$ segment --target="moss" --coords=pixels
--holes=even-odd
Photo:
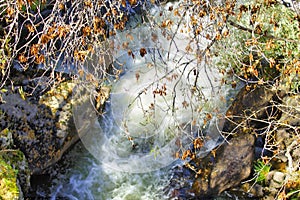
[[[27,193],[29,188],[30,183],[30,172],[28,168],[28,164],[24,155],[21,151],[8,149],[9,150],[4,150],[0,151],[0,200],[5,199],[19,199],[19,195],[25,193],[23,192]],[[21,184],[22,188],[19,187]]]
[[[20,192],[17,183],[17,178],[18,170],[14,169],[3,157],[4,156],[0,155],[0,199],[7,200],[19,199],[19,194]]]

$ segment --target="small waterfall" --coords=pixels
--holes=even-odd
[[[83,143],[93,156],[105,165],[119,171],[138,173],[149,172],[167,166],[176,160],[175,154],[189,148],[194,138],[201,137],[205,142],[201,152],[206,153],[216,146],[220,136],[217,130],[217,118],[212,115],[213,119],[205,131],[205,125],[203,121],[206,113],[213,113],[216,107],[220,108],[222,103],[216,96],[220,95],[220,91],[226,94],[226,90],[220,87],[216,72],[205,73],[205,67],[199,67],[195,61],[187,55],[178,53],[174,54],[155,48],[147,48],[144,56],[139,56],[139,51],[132,51],[136,55],[134,59],[126,53],[117,58],[113,64],[116,69],[124,71],[117,82],[113,83],[110,98],[106,104],[105,114],[99,120],[87,88],[77,88],[80,97],[80,101],[73,111],[78,132]],[[197,81],[192,70],[201,70]],[[197,88],[193,91],[193,84],[197,84]],[[220,110],[215,115],[219,114]]]
[[[149,26],[140,26],[118,34],[107,43],[105,53],[92,55],[90,60],[86,61],[86,70],[101,79],[104,73],[100,71],[99,60],[119,71],[119,76],[110,79],[106,86],[111,88],[110,98],[106,102],[104,113],[101,117],[98,116],[94,106],[93,95],[94,88],[86,85],[84,87],[78,86],[74,95],[75,106],[73,111],[75,123],[83,145],[88,151],[75,157],[76,163],[63,179],[58,181],[52,189],[52,199],[60,198],[75,199],[126,199],[130,200],[139,199],[167,199],[164,189],[169,185],[170,174],[168,173],[173,166],[182,162],[174,156],[191,147],[194,138],[201,138],[205,143],[197,155],[202,157],[222,141],[219,131],[222,127],[220,116],[226,109],[226,103],[221,97],[226,99],[228,89],[220,85],[220,75],[216,69],[209,68],[203,61],[199,62],[194,56],[184,51],[188,43],[187,36],[178,34],[173,40],[168,40],[168,34]],[[203,43],[208,42],[203,38]],[[208,114],[210,119],[206,121]]]

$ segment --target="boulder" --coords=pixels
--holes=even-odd
[[[73,122],[71,106],[72,88],[76,85],[71,82],[63,82],[53,89],[52,89],[41,97],[39,102],[37,103],[34,97],[23,98],[17,93],[8,92],[2,96],[5,103],[0,104],[0,110],[5,114],[0,120],[1,129],[9,128],[11,130],[15,146],[21,150],[25,155],[29,163],[29,168],[33,174],[40,173],[46,168],[58,161],[66,150],[79,139]]]
[[[242,133],[237,136],[224,145],[222,147],[217,153],[217,160],[216,164],[213,168],[210,177],[210,187],[213,192],[219,194],[224,191],[239,184],[242,180],[246,179],[250,175],[252,167],[252,163],[254,159],[254,142],[255,140],[253,135],[249,134],[242,134]]]
[[[199,173],[197,178],[193,184],[193,190],[198,198],[209,198],[207,197],[218,195],[224,191],[237,185],[243,180],[247,178],[251,174],[252,163],[254,159],[254,136],[250,134],[242,134],[242,132],[228,142],[230,143],[225,143],[215,151],[216,158],[212,159],[211,155],[203,159],[197,160],[197,166],[202,166],[200,169],[201,173]]]
[[[226,113],[227,118],[224,124],[223,131],[229,132],[236,129],[237,124],[244,123],[248,123],[251,127],[256,128],[261,128],[267,125],[267,123],[263,123],[262,120],[269,121],[280,117],[281,112],[276,108],[277,104],[281,102],[281,98],[286,94],[282,92],[266,88],[267,87],[257,87],[249,91],[244,86],[237,95],[235,99],[229,108]],[[256,121],[258,118],[260,122]],[[245,120],[247,117],[247,121]]]

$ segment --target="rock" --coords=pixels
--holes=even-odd
[[[170,184],[165,188],[164,189],[166,195],[172,199],[183,197],[187,199],[191,199],[195,196],[193,192],[191,190],[191,185],[193,184],[194,180],[194,175],[192,170],[181,165],[178,165],[173,167],[170,171],[172,175],[171,174]]]
[[[10,150],[0,151],[0,167],[1,165],[0,174],[0,183],[5,183],[4,184],[0,184],[0,198],[7,199],[17,199],[19,198],[13,198],[10,196],[11,198],[7,198],[2,196],[2,189],[5,189],[5,193],[9,193],[10,195],[14,194],[18,195],[21,200],[24,192],[25,195],[29,190],[30,184],[30,170],[29,170],[27,161],[24,155],[21,151],[9,149]],[[6,188],[6,186],[8,187],[10,188]]]
[[[9,132],[9,129],[6,128],[4,129],[0,132],[0,149],[9,149],[13,144],[12,134],[10,130]]]
[[[272,90],[265,87],[258,87],[248,92],[245,87],[237,94],[236,98],[231,105],[225,115],[230,119],[226,119],[223,130],[229,132],[235,129],[236,125],[240,123],[247,117],[251,116],[252,119],[258,119],[267,121],[279,117],[280,113],[276,107],[282,96],[284,96],[284,93],[277,92]],[[266,126],[268,124],[262,122],[258,123],[258,122],[254,120],[248,119],[248,122],[252,127],[259,128]]]
[[[285,179],[285,174],[281,172],[277,171],[276,170],[273,174],[273,176],[271,180],[270,181],[269,187],[271,188],[275,188],[277,189],[281,188],[283,183]]]
[[[287,163],[284,163],[288,160],[285,153],[288,146],[291,150],[289,155],[292,156],[295,163],[299,163],[300,157],[300,148],[295,148],[295,141],[299,141],[297,137],[292,137],[295,131],[292,127],[298,127],[300,123],[300,113],[299,94],[287,95],[285,92],[272,90],[260,86],[250,91],[242,89],[226,113],[227,118],[222,131],[230,133],[230,137],[226,137],[230,144],[225,143],[216,149],[213,154],[203,158],[198,158],[189,163],[194,166],[194,170],[197,177],[192,186],[192,190],[196,197],[200,199],[205,199],[214,197],[225,191],[238,185],[243,180],[248,178],[251,172],[255,149],[259,159],[262,156],[273,156],[273,151],[265,152],[265,136],[261,135],[255,139],[255,133],[260,134],[263,129],[272,121],[276,121],[283,125],[274,131],[272,136],[278,145],[278,152],[272,162],[273,168],[278,171],[272,171],[266,176],[265,184],[270,187],[263,187],[259,185],[251,190],[250,194],[256,197],[261,197],[265,196],[273,199],[284,182],[286,175],[278,170],[285,170]],[[274,159],[277,159],[277,165],[274,164]],[[247,129],[242,129],[243,125],[246,125]]]
[[[292,126],[300,126],[300,103],[299,105],[300,99],[300,94],[296,94],[294,95],[283,97],[281,109],[283,110],[281,118],[280,117],[279,122],[286,123]]]
[[[271,171],[269,171],[266,176],[265,181],[266,184],[269,184],[273,177],[275,171],[273,170]]]
[[[9,128],[12,133],[15,146],[21,150],[24,153],[28,160],[32,173],[41,173],[46,168],[58,161],[66,150],[79,139],[73,122],[71,106],[72,88],[76,85],[71,82],[64,82],[59,85],[42,96],[38,103],[34,98],[36,97],[29,97],[24,100],[17,94],[7,92],[3,97],[3,99],[6,103],[0,105],[0,109],[5,114],[0,120],[1,129]]]
[[[263,187],[261,185],[257,184],[255,184],[252,188],[251,186],[250,192],[252,196],[257,197],[262,197],[264,196]]]
[[[281,172],[277,171],[276,171],[273,176],[273,180],[276,182],[281,183],[283,182],[285,178],[285,174]]]
[[[217,151],[217,164],[213,167],[212,172],[210,178],[210,187],[214,192],[219,194],[227,189],[237,185],[243,180],[247,178],[250,174],[254,157],[254,136],[249,134],[240,134],[231,140],[230,140],[229,144],[225,144],[220,151],[220,155]]]
[[[57,137],[61,139],[64,139],[67,135],[67,133],[66,132],[62,130],[58,130],[56,134]]]
[[[282,114],[280,118],[277,123],[281,125],[275,132],[275,136],[278,152],[275,158],[282,162],[286,162],[286,169],[282,169],[286,171],[288,167],[290,171],[298,168],[298,164],[296,164],[300,162],[300,158],[299,137],[298,130],[300,126],[300,103],[299,105],[300,98],[300,94],[291,93],[282,98],[282,103],[279,108],[282,110]]]
[[[268,195],[269,196],[265,196],[261,199],[264,200],[274,200],[275,199],[274,196]]]
[[[194,181],[192,189],[198,198],[209,198],[212,196],[218,195],[224,191],[237,185],[243,180],[249,176],[251,172],[252,164],[254,157],[254,136],[249,134],[242,134],[242,132],[228,142],[230,143],[225,143],[217,149],[215,155],[216,155],[215,159],[212,154],[202,159],[198,159],[196,162],[196,166],[200,166],[198,170],[200,172],[196,180]]]

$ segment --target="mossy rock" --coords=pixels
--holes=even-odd
[[[72,107],[71,103],[72,99],[72,88],[75,84],[71,82],[63,82],[40,98],[39,103],[35,97],[28,97],[24,100],[19,94],[8,92],[3,96],[3,99],[6,103],[0,105],[0,115],[2,111],[5,115],[0,120],[0,124],[2,124],[2,129],[8,128],[11,131],[14,144],[14,148],[21,150],[25,154],[32,174],[38,174],[43,173],[43,170],[57,162],[66,150],[70,148],[79,138],[76,131],[72,116]]]
[[[18,170],[14,169],[1,155],[0,157],[0,199],[6,200],[10,200],[19,199],[20,190],[19,189],[17,182],[17,178]]]
[[[0,133],[0,149],[10,149],[8,148],[12,147],[13,143],[13,140],[11,131],[7,128],[3,129]]]
[[[29,190],[30,184],[30,173],[27,161],[24,155],[21,151],[17,150],[12,150],[4,150],[0,151],[0,199],[18,199],[22,198],[23,192],[25,193]]]

